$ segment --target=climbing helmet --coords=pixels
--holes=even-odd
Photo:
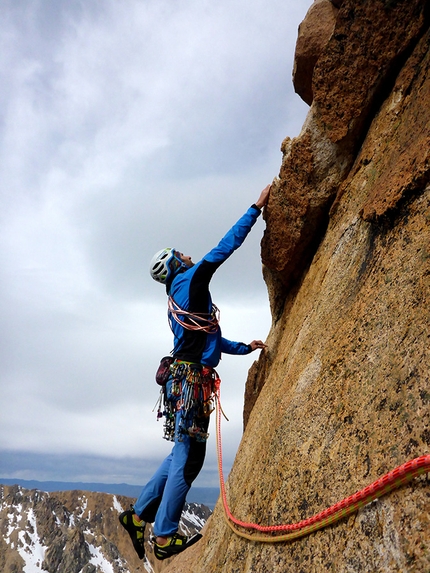
[[[177,255],[175,249],[171,248],[166,248],[157,252],[152,259],[150,265],[150,273],[153,279],[161,283],[166,284],[175,272],[180,268],[186,269],[187,267]]]

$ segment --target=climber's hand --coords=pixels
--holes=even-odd
[[[262,209],[267,203],[270,191],[271,185],[272,184],[270,184],[265,187],[261,193],[259,198],[256,202],[255,205],[260,209]]]
[[[255,351],[254,350],[267,348],[267,345],[265,344],[260,340],[253,340],[249,345],[251,349],[251,351]]]

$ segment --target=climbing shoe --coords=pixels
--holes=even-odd
[[[138,555],[140,559],[143,559],[145,555],[144,540],[144,534],[146,522],[143,521],[137,522],[134,517],[134,510],[127,510],[119,515],[119,520],[121,524],[128,533],[132,541],[134,548]]]
[[[159,560],[163,560],[173,556],[181,552],[187,548],[187,537],[176,533],[174,535],[168,538],[168,542],[164,545],[160,545],[156,543],[155,538],[153,538],[154,546],[154,551],[155,557]]]

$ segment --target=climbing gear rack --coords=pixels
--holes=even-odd
[[[199,442],[206,441],[209,436],[205,419],[209,417],[215,408],[216,394],[219,390],[221,381],[215,369],[201,365],[178,360],[174,360],[170,367],[170,387],[168,392],[166,386],[162,386],[159,398],[154,408],[158,408],[157,413],[157,419],[164,417],[164,439],[170,441],[181,440],[182,435],[187,434]],[[179,423],[176,428],[176,414],[179,414]]]

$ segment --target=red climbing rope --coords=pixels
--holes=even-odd
[[[254,523],[244,522],[234,517],[228,505],[223,474],[221,428],[221,411],[219,390],[217,396],[217,404],[216,423],[218,464],[221,494],[226,522],[233,531],[240,536],[254,541],[271,542],[288,541],[302,537],[327,526],[351,514],[372,501],[405,484],[417,476],[430,471],[430,455],[424,455],[407,462],[391,471],[363,489],[315,515],[298,523],[270,526],[264,526]],[[251,534],[243,531],[242,529],[272,534],[268,535]]]

